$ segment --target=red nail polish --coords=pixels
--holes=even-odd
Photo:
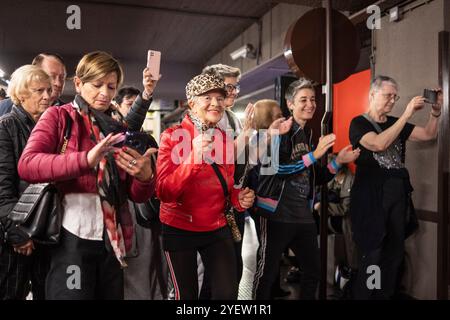
[[[122,149],[123,151],[127,151],[127,147],[125,146],[123,146]]]

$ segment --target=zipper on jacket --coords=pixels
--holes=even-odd
[[[281,201],[281,197],[282,197],[285,186],[286,181],[284,180],[283,179],[282,188],[282,189],[280,193],[280,196],[278,197],[277,206],[278,207],[279,202]],[[274,213],[275,212],[277,208],[276,207],[275,209]]]
[[[315,184],[315,168],[313,163],[312,165],[312,170],[313,182],[312,187],[313,191],[312,198],[312,203],[314,203],[316,193]],[[311,148],[310,152],[312,152],[312,144],[313,130],[311,129],[310,133],[309,142],[308,146]],[[300,129],[302,129],[300,126],[296,131],[291,138],[291,145],[292,151],[294,148],[294,144],[293,139]],[[282,191],[284,188],[284,184],[283,182],[283,186]],[[280,197],[281,199],[281,196]]]
[[[312,203],[314,206],[315,194],[316,196],[315,175],[315,168],[313,163],[312,167],[313,177],[313,182],[312,186],[313,192]],[[311,128],[311,132],[309,140],[309,147],[312,149],[312,142],[313,131]],[[312,151],[311,149],[311,153]]]
[[[193,220],[192,215],[187,214],[179,212],[179,211],[174,210],[171,208],[166,208],[166,210],[171,211],[172,214],[177,215],[184,216],[182,217],[188,218],[189,222],[193,222]]]
[[[181,213],[177,213],[180,214],[182,216],[186,217],[190,220],[188,221],[192,223],[193,221],[192,215]]]

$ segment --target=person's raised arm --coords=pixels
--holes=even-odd
[[[415,96],[409,103],[406,108],[404,112],[396,122],[390,127],[382,132],[378,134],[372,131],[372,132],[367,133],[360,139],[359,143],[367,149],[374,152],[380,152],[384,151],[397,139],[404,127],[415,111],[420,110],[424,105],[424,98],[420,96]]]

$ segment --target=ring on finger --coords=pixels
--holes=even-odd
[[[128,167],[130,170],[133,166],[134,165],[130,162],[128,165]]]

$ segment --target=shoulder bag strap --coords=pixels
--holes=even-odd
[[[225,179],[220,171],[220,170],[215,162],[212,162],[211,165],[219,180],[223,189],[224,195],[227,200],[228,200],[229,194],[228,188]]]
[[[400,156],[397,151],[393,148],[393,144],[391,144],[385,151],[385,156],[389,157],[392,162],[396,161],[395,160],[395,155]],[[378,134],[382,132],[383,131],[379,125],[366,113],[365,112],[362,116],[371,123],[373,127],[374,127]]]
[[[379,125],[366,113],[365,113],[361,115],[363,116],[363,117],[370,122],[375,129],[376,129],[377,133],[381,133],[383,131]]]
[[[64,141],[60,151],[60,154],[64,154],[66,150],[67,146],[68,143],[70,138],[72,125],[73,122],[72,119],[68,113],[66,115],[66,126],[65,130],[64,137],[63,136]]]
[[[242,241],[242,236],[237,225],[232,208],[231,202],[228,189],[227,184],[216,163],[212,161],[211,165],[216,174],[219,179],[222,186],[226,201],[226,209],[224,214],[228,225],[230,228],[233,239],[236,243]]]

